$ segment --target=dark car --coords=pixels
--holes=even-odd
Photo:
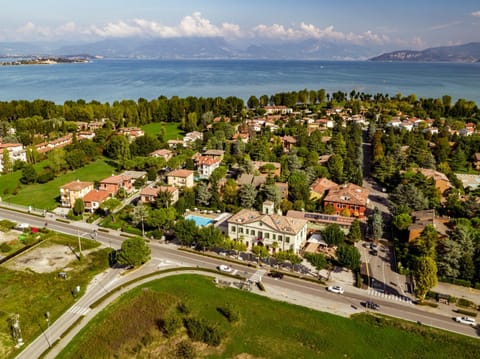
[[[366,301],[364,305],[366,306],[364,307],[375,310],[379,310],[380,309],[380,305],[376,303],[375,303],[372,301]]]
[[[284,275],[284,274],[279,272],[273,271],[274,272],[269,272],[268,275],[269,276],[276,279],[282,279]]]
[[[371,255],[376,256],[378,255],[378,250],[374,249],[373,248],[370,252]]]

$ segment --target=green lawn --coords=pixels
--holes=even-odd
[[[95,274],[100,273],[108,267],[108,255],[109,249],[102,249],[91,253],[83,257],[81,261],[75,260],[69,264],[68,278],[64,280],[58,278],[58,270],[48,273],[36,273],[32,271],[15,271],[6,268],[4,263],[0,268],[0,358],[12,358],[19,353],[15,349],[10,333],[7,320],[11,314],[16,313],[20,315],[20,324],[23,338],[27,345],[40,334],[45,327],[45,313],[49,311],[52,322],[75,303],[75,299],[71,293],[72,289],[78,285],[84,290],[87,284]],[[53,244],[65,246],[65,251],[69,251],[69,247],[78,250],[78,241],[76,237],[51,232],[47,234],[42,234],[45,238],[41,245],[47,247]],[[86,250],[98,246],[98,242],[82,239],[82,249]]]
[[[403,321],[361,314],[349,319],[277,301],[232,288],[216,289],[211,279],[193,275],[181,275],[151,282],[124,295],[103,311],[79,333],[57,358],[154,357],[151,353],[162,353],[164,357],[175,357],[176,343],[182,340],[188,340],[184,329],[180,328],[175,336],[167,339],[160,330],[165,320],[174,316],[182,318],[201,318],[220,329],[224,336],[219,347],[210,347],[193,343],[196,353],[194,357],[211,358],[347,358],[477,358],[480,348],[480,341]],[[231,304],[240,314],[240,321],[231,323],[217,310]],[[179,305],[187,310],[178,311]]]
[[[59,205],[56,199],[59,195],[59,188],[63,185],[67,183],[78,179],[82,181],[91,181],[100,180],[109,176],[113,173],[114,168],[107,164],[102,158],[94,162],[76,170],[60,175],[50,182],[43,184],[38,184],[24,185],[20,184],[19,180],[21,176],[21,170],[7,175],[0,176],[0,187],[1,191],[0,195],[3,201],[29,206],[30,205],[35,208],[51,210]],[[19,185],[18,194],[13,194],[15,189]],[[38,164],[37,170],[42,169],[42,164]]]
[[[179,127],[179,123],[173,122],[169,122],[165,123],[165,122],[160,123],[152,123],[142,126],[142,128],[146,134],[149,134],[155,136],[160,133],[162,127],[165,127],[165,132],[166,140],[179,139],[183,137],[184,133]]]

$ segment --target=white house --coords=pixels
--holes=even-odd
[[[231,239],[240,240],[245,243],[249,250],[255,245],[261,245],[266,247],[271,253],[280,250],[292,250],[297,255],[306,241],[307,231],[307,221],[303,219],[299,219],[280,215],[274,213],[274,206],[273,202],[265,201],[262,213],[254,210],[244,209],[231,217],[227,220],[228,226],[228,235]]]
[[[19,160],[20,161],[27,162],[26,152],[22,144],[18,143],[0,143],[0,171],[3,171],[3,165],[4,167],[3,160],[3,153],[5,149],[7,150],[10,158],[10,162],[12,166],[13,165],[15,161]]]
[[[200,155],[202,156],[197,156],[195,160],[196,162],[197,170],[201,179],[208,179],[211,175],[215,169],[219,167],[221,162],[221,158],[217,157],[210,156],[206,156]]]

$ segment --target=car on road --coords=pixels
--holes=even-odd
[[[375,310],[379,310],[380,309],[380,305],[372,301],[366,301],[364,304],[365,307],[371,309]]]
[[[331,286],[327,287],[327,290],[331,292],[339,294],[343,294],[344,293],[344,289],[342,287],[338,286],[334,285],[336,286]]]
[[[372,251],[373,250],[378,250],[378,245],[375,243],[371,243],[370,247]]]
[[[462,317],[456,317],[455,320],[456,322],[469,325],[473,327],[477,326],[476,325],[476,323],[475,319],[468,317],[464,316]]]
[[[268,275],[269,276],[276,279],[282,279],[284,275],[285,274],[275,271],[271,271],[273,272],[269,272]]]
[[[376,256],[378,255],[378,250],[374,249],[371,249],[370,252],[371,255]]]
[[[231,273],[233,270],[230,266],[226,265],[220,265],[217,267],[219,271],[229,273]]]

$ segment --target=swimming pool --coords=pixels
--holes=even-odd
[[[202,217],[195,215],[188,215],[188,216],[184,218],[188,220],[193,220],[197,226],[201,227],[206,226],[214,222],[214,220],[210,218]]]

